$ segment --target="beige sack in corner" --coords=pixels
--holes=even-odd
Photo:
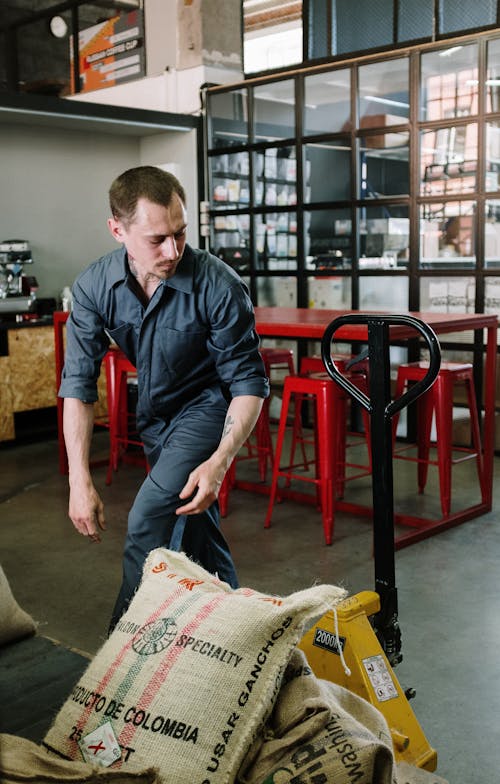
[[[36,630],[36,624],[29,614],[20,607],[13,595],[6,576],[0,565],[0,646],[24,637],[34,634]]]

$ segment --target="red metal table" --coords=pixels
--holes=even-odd
[[[480,502],[439,519],[402,516],[395,515],[395,523],[408,526],[411,530],[396,537],[396,548],[401,548],[488,512],[492,507],[492,487],[495,429],[495,400],[497,337],[498,320],[496,315],[425,312],[414,312],[409,314],[428,324],[438,336],[452,333],[483,330],[487,330],[484,384],[483,452],[485,480]],[[275,307],[255,307],[257,331],[261,337],[304,339],[321,341],[326,327],[336,318],[360,311]],[[336,340],[348,342],[367,342],[367,325],[353,324],[342,327],[336,334]],[[416,338],[415,330],[402,326],[393,326],[390,331],[391,340],[398,342]],[[337,500],[336,509],[367,514],[367,508]]]

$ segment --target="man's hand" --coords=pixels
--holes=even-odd
[[[208,460],[202,463],[191,472],[185,485],[179,495],[181,499],[191,499],[188,503],[176,510],[177,515],[197,514],[204,511],[216,500],[226,472],[231,465],[233,460],[255,425],[264,401],[259,397],[247,395],[233,398],[228,409],[219,445],[217,449]]]
[[[178,496],[182,499],[192,498],[188,503],[180,507],[176,511],[176,515],[187,515],[200,513],[207,509],[217,498],[225,473],[225,468],[211,458],[201,464],[190,473],[188,480]]]
[[[104,506],[92,482],[83,484],[79,484],[70,488],[69,510],[69,516],[78,532],[87,537],[94,542],[101,542],[100,530],[105,530]]]
[[[93,484],[89,469],[89,453],[93,430],[94,414],[93,405],[86,403],[75,398],[66,398],[64,402],[64,434],[68,458],[70,494],[69,507],[69,516],[78,532],[96,542],[101,540],[99,529],[104,530],[105,524],[103,504]]]

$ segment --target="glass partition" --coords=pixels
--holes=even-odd
[[[325,272],[337,269],[350,269],[352,265],[353,244],[351,211],[347,208],[342,209],[314,210],[306,212],[304,220],[305,228],[305,247],[306,265],[308,269]]]
[[[257,280],[257,290],[258,306],[297,307],[296,281],[295,277],[281,276],[278,278],[262,277]]]
[[[409,135],[408,132],[386,133],[361,137],[359,149],[360,198],[364,199],[388,196],[405,195],[409,194]]]
[[[500,319],[500,277],[487,277],[485,280],[485,300],[484,313],[497,315]]]
[[[238,144],[245,144],[248,140],[248,91],[244,89],[239,89],[230,92],[208,95],[208,104],[207,109],[210,120],[209,125],[209,148],[213,148]]]
[[[421,65],[420,119],[427,121],[441,120],[462,117],[478,113],[478,48],[476,44],[471,45],[453,45],[443,49],[421,54]]]
[[[500,200],[487,200],[485,207],[484,238],[485,268],[500,268]]]
[[[393,269],[397,267],[404,267],[408,264],[409,252],[409,223],[407,206],[400,205],[366,207],[358,209],[358,218],[360,234],[360,250],[359,269]]]
[[[500,111],[500,39],[496,39],[488,43],[487,50],[487,71],[486,86],[487,90],[486,95],[486,112],[496,112]]]
[[[421,194],[425,196],[438,196],[459,194],[474,191],[477,186],[478,134],[477,122],[461,125],[422,131],[420,137],[420,166]]]
[[[344,276],[319,276],[308,278],[308,303],[309,307],[319,309],[351,309],[351,278]]]
[[[295,137],[295,89],[293,80],[284,80],[255,87],[253,93],[253,100],[255,135],[255,141],[272,141]]]
[[[495,191],[500,189],[500,122],[488,122],[486,125],[486,159],[485,182],[485,189],[488,191]]]
[[[500,281],[500,31],[489,31],[437,43],[413,41],[410,48],[351,59],[260,77],[208,93],[208,147],[206,180],[210,222],[208,244],[248,277],[261,303],[309,305],[313,307],[346,307],[405,310],[411,301],[415,309],[497,309],[497,274]],[[422,6],[398,2],[393,34],[404,27],[409,40],[428,24],[431,7],[437,12],[444,4],[425,0]],[[454,2],[445,3],[449,21]]]
[[[476,263],[475,250],[475,203],[468,201],[458,201],[421,206],[420,229],[420,264],[421,268],[466,267],[475,267]]]
[[[240,254],[236,253],[237,249],[242,248],[248,248],[250,244],[250,229],[251,223],[249,214],[240,215],[216,215],[212,223],[210,238],[210,247],[211,251],[222,258],[233,266],[237,266],[241,269],[245,268],[249,268],[250,264],[248,252]]]
[[[303,197],[305,202],[318,202],[347,200],[351,198],[351,149],[349,139],[336,141],[305,144],[304,183],[304,193]]]
[[[399,58],[375,63],[359,67],[359,128],[382,127],[401,124],[408,122],[410,105],[409,100],[409,58]]]
[[[350,69],[340,69],[335,71],[311,75],[304,78],[304,135],[319,134],[342,131],[350,128]]]
[[[475,304],[475,282],[473,277],[437,277],[427,278],[423,277],[420,283],[420,306],[422,312],[444,312],[473,313]]]
[[[210,199],[212,209],[220,209],[239,208],[248,206],[250,199],[249,172],[249,152],[239,152],[237,153],[216,155],[210,158]]]
[[[255,205],[284,206],[296,204],[297,198],[296,182],[297,172],[295,147],[284,147],[280,148],[270,148],[254,154],[255,182]]]
[[[297,266],[297,220],[295,212],[275,212],[256,216],[255,221],[255,237],[259,269],[268,271],[275,270],[295,270]]]
[[[378,311],[389,310],[395,312],[404,312],[408,310],[408,281],[406,276],[393,277],[373,275],[360,277],[359,284],[360,309]]]

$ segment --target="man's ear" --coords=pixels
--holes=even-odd
[[[108,228],[110,232],[113,237],[117,242],[122,243],[124,240],[123,226],[121,222],[113,217],[110,217],[107,222]]]

